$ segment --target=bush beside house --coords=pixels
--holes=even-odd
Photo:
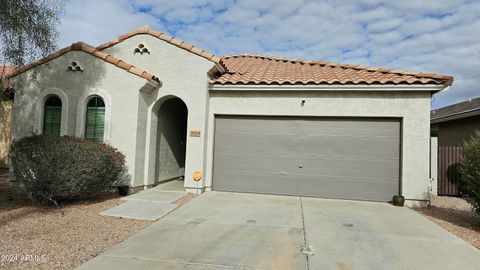
[[[468,199],[473,206],[476,213],[480,215],[480,132],[477,131],[475,135],[468,141],[465,142],[464,147],[464,154],[463,159],[461,165],[461,183],[463,192],[468,196]]]
[[[125,172],[125,156],[116,149],[111,146],[73,137],[55,137],[35,135],[12,142],[10,156],[14,174],[16,180],[23,184],[29,196],[35,201],[41,202],[66,200],[83,198],[104,192],[123,179]]]

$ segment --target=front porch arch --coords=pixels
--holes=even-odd
[[[176,96],[170,95],[161,98],[154,103],[149,112],[149,120],[147,124],[147,160],[145,169],[146,173],[144,181],[144,186],[151,186],[159,183],[184,177],[186,164],[187,131],[188,111],[187,106],[183,100]]]

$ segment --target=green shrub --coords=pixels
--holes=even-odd
[[[480,215],[480,133],[476,132],[475,136],[473,136],[470,140],[465,142],[464,147],[464,154],[463,159],[461,165],[461,183],[462,191],[466,194],[476,213]]]
[[[15,179],[24,185],[27,192],[32,199],[39,202],[58,201],[83,198],[103,192],[110,188],[115,182],[123,179],[125,171],[125,156],[116,149],[110,146],[93,142],[88,140],[71,137],[55,137],[35,135],[26,137],[12,143],[10,154],[11,162]]]

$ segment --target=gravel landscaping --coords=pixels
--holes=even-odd
[[[12,196],[3,194],[0,204],[0,237],[1,241],[0,250],[0,268],[5,269],[72,269],[150,225],[152,221],[143,221],[102,216],[98,213],[124,202],[115,194],[108,194],[96,197],[83,201],[73,202],[62,206],[63,213],[54,207],[40,206],[34,206],[26,200],[16,199],[12,201]]]
[[[471,206],[466,200],[462,198],[442,196],[434,196],[432,199],[432,204],[429,208],[415,209],[430,220],[474,246],[480,249],[480,216],[477,215],[472,211]]]

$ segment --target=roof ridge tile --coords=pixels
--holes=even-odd
[[[154,30],[146,26],[144,26],[132,31],[122,35],[112,40],[106,42],[96,47],[97,50],[103,50],[121,42],[122,41],[136,35],[143,34],[147,34],[158,38],[178,47],[205,58],[215,63],[219,63],[221,58],[215,55],[204,50],[187,43],[181,40],[168,35],[162,32]]]

